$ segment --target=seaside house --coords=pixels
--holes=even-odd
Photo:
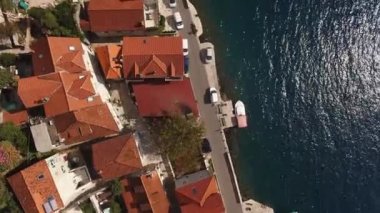
[[[100,0],[90,0],[88,4],[85,5],[85,9],[86,13],[80,22],[81,27],[83,31],[90,31],[99,36],[118,36],[128,34],[144,34],[146,29],[157,27],[159,23],[160,14],[159,13],[158,0],[106,0],[108,1]]]
[[[117,134],[119,129],[109,108],[102,100],[94,85],[93,73],[86,70],[85,61],[86,56],[79,38],[53,37],[44,37],[32,44],[33,53],[32,54],[33,70],[34,76],[20,79],[18,83],[18,94],[28,113],[30,126],[36,148],[40,152],[47,152],[55,148],[66,148],[77,143],[88,141],[100,137],[104,137]]]
[[[133,134],[125,134],[104,140],[94,144],[82,147],[82,151],[87,160],[87,163],[93,178],[97,179],[101,178],[102,180],[107,181],[136,172],[143,168],[143,166],[137,144],[135,138]]]
[[[132,91],[140,116],[147,117],[156,117],[169,116],[175,114],[199,116],[198,107],[195,99],[190,80],[184,76],[184,60],[182,42],[182,37],[124,37],[123,42],[122,54],[123,60],[123,73],[124,77],[131,85]]]
[[[146,80],[182,81],[184,74],[184,59],[182,45],[182,37],[171,37],[124,37],[123,42],[122,54],[123,56],[123,72],[125,78],[130,82],[142,82]]]
[[[176,196],[181,208],[181,213],[191,213],[195,212],[200,213],[220,213],[224,212],[224,207],[223,203],[218,187],[215,176],[211,175],[207,170],[203,170],[192,174],[187,175],[175,181],[176,189]]]
[[[197,103],[195,99],[191,84],[190,79],[186,78],[181,81],[165,82],[158,83],[156,82],[152,82],[136,83],[132,84],[133,94],[136,100],[138,111],[140,116],[147,117],[158,117],[169,116],[174,114],[199,116],[199,112]]]
[[[125,177],[121,179],[121,183],[123,187],[122,197],[125,204],[127,208],[130,213],[148,212],[157,213],[168,213],[170,205],[163,187],[158,174],[156,170],[154,170],[143,174],[139,176]]]
[[[56,154],[43,160],[41,160],[25,169],[18,172],[7,178],[8,181],[12,189],[24,211],[30,213],[49,213],[54,212],[63,208],[67,205],[72,202],[81,194],[94,187],[95,185],[91,180],[90,176],[80,153],[76,150],[72,150],[65,152]]]

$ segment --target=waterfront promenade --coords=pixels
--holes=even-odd
[[[202,120],[204,123],[206,130],[206,136],[209,140],[211,144],[212,150],[211,154],[214,168],[218,183],[225,207],[227,213],[238,213],[243,212],[241,202],[241,198],[235,175],[234,170],[226,141],[224,133],[221,128],[221,124],[217,115],[217,109],[208,102],[208,95],[207,91],[210,86],[220,89],[216,75],[215,62],[211,64],[205,65],[201,62],[200,53],[201,49],[204,45],[200,43],[197,36],[191,33],[191,23],[196,22],[192,20],[195,18],[189,9],[185,9],[182,0],[177,1],[177,10],[181,13],[185,27],[180,32],[181,36],[188,39],[189,45],[190,63],[189,67],[190,71],[190,77],[192,82],[193,88],[198,104]],[[197,28],[199,32],[202,29]],[[198,25],[197,27],[202,27]]]

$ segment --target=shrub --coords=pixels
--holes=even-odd
[[[111,187],[111,191],[112,191],[114,197],[115,197],[121,194],[122,192],[122,186],[119,180],[114,180],[112,183]]]
[[[112,200],[110,205],[111,211],[113,213],[120,213],[122,212],[120,204],[116,201],[114,200]]]
[[[13,87],[17,85],[17,83],[13,75],[9,70],[5,69],[0,69],[0,88],[11,87]]]
[[[42,8],[37,7],[34,7],[30,8],[27,12],[29,16],[35,19],[40,21],[45,14],[47,10]]]
[[[93,206],[90,201],[91,200],[86,200],[86,201],[80,204],[79,207],[82,211],[84,213],[94,213],[96,212]]]
[[[19,127],[16,126],[12,123],[5,123],[0,126],[0,140],[3,140],[11,142],[21,153],[26,154],[28,150],[28,145],[26,136],[24,134]]]
[[[22,159],[22,158],[19,151],[11,143],[7,141],[1,141],[0,144],[0,151],[2,158],[1,160],[0,158],[0,172],[3,172],[12,169],[18,165]]]
[[[10,67],[8,66],[14,65],[16,64],[17,56],[17,55],[9,53],[3,53],[1,54],[0,55],[0,65],[4,67]]]

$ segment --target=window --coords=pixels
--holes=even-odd
[[[44,176],[43,174],[39,174],[38,176],[37,174],[37,179],[40,180],[41,180],[45,177]]]

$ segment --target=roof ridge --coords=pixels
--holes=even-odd
[[[207,193],[210,188],[211,184],[215,181],[214,178],[216,177],[212,176],[207,178],[210,178],[210,181],[209,181],[205,191],[203,195],[201,200],[200,205],[203,206],[205,202],[213,193],[210,193],[206,198]]]
[[[41,79],[45,81],[50,81],[57,85],[54,90],[50,92],[48,96],[49,98],[53,96],[57,91],[63,87],[64,87],[62,81],[57,81],[52,79],[46,78],[42,78],[45,77],[49,76],[52,75],[56,74],[54,73],[48,73],[50,74],[40,75],[42,76],[37,76],[38,79]],[[58,76],[60,77],[59,74]]]
[[[51,46],[50,38],[55,38],[57,37],[52,37],[46,36],[45,39],[46,37],[47,44],[49,51],[49,58],[53,66],[54,71],[55,73],[56,69],[55,62],[54,62],[52,53],[53,53]]]
[[[180,193],[180,194],[200,206],[202,206],[204,202],[202,204],[202,200],[203,200],[206,193],[209,188],[212,181],[210,180],[213,180],[213,176],[210,177],[207,177],[196,182],[191,183],[181,187],[176,191]],[[203,193],[199,200],[194,196],[192,194],[193,189],[196,189],[196,191],[199,187],[199,183],[207,180],[208,178],[209,180],[206,187],[202,187],[201,189],[204,189]],[[180,190],[182,189],[187,189],[185,190]],[[190,192],[189,190],[190,188]]]
[[[86,122],[81,119],[85,116],[78,116],[80,111],[95,107],[99,107],[103,105],[105,105],[106,109],[107,109],[106,111],[111,114],[112,119],[115,123],[117,125],[113,117],[107,104],[106,103],[102,103],[102,104],[91,106],[90,106],[74,111],[74,115],[77,121],[80,122],[87,124],[97,126],[106,129],[114,131],[116,130],[110,128],[106,125],[101,125],[104,123],[102,122],[91,122],[93,121],[92,119],[88,120],[86,120],[90,122]]]
[[[143,75],[147,70],[147,68],[155,64],[156,65],[159,67],[164,74],[167,74],[167,67],[165,63],[163,62],[162,61],[159,57],[156,56],[156,54],[152,54],[151,57],[151,59],[147,62],[142,71]],[[154,70],[154,74],[157,74],[156,70],[155,72]]]
[[[132,135],[131,133],[128,137],[127,139],[126,137],[126,142],[122,146],[120,150],[116,156],[116,157],[113,161],[116,163],[124,165],[129,167],[138,168],[134,166],[129,163],[125,164],[122,162],[118,160],[121,155],[123,152],[124,151],[129,151],[124,153],[128,153],[132,151],[128,146],[129,144],[133,142],[134,141],[129,141],[132,139]],[[137,149],[137,145],[135,144],[136,145],[131,144],[133,145],[131,146],[136,146],[136,150]],[[135,157],[134,155],[133,158]]]
[[[65,102],[68,107],[69,112],[71,111],[70,109],[70,105],[68,99],[68,93],[66,92],[66,88],[64,83],[63,80],[62,76],[63,72],[68,72],[66,71],[59,71],[58,74],[59,72],[59,77],[61,81],[62,86],[64,90],[64,94],[65,98],[64,97]]]

